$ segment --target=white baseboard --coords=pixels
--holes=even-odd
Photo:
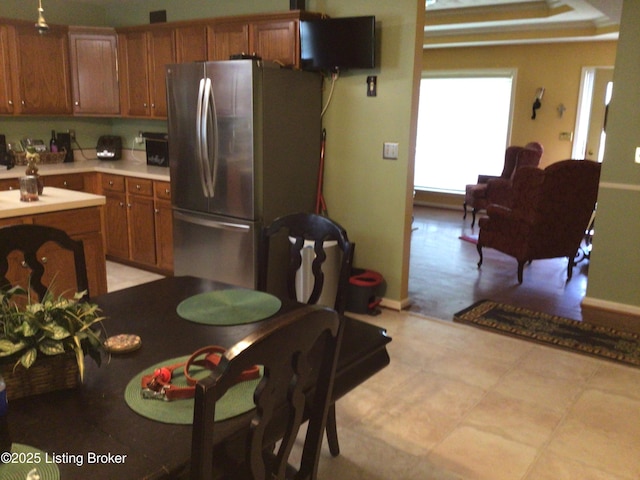
[[[595,298],[588,297],[584,297],[581,303],[582,306],[597,308],[603,310],[630,315],[635,315],[640,316],[640,306],[629,305]]]
[[[382,298],[380,305],[382,307],[398,311],[408,308],[412,303],[408,297],[400,301],[388,299],[389,298]]]

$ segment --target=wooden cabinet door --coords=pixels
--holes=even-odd
[[[72,84],[73,108],[74,114],[99,115],[118,114],[120,110],[119,91],[117,73],[117,37],[114,30],[106,28],[79,28],[73,27],[69,33],[69,41]]]
[[[14,112],[13,95],[14,95],[13,86],[13,81],[11,76],[10,61],[10,50],[11,46],[10,27],[4,26],[0,26],[0,114],[10,114]]]
[[[106,203],[105,208],[105,231],[106,251],[107,255],[122,259],[128,259],[129,255],[129,244],[126,197],[124,193],[109,192],[105,192]]]
[[[157,254],[157,266],[161,269],[173,273],[173,219],[171,203],[166,201],[162,201],[156,200],[155,205],[156,250]]]
[[[175,63],[174,32],[170,29],[160,29],[149,32],[148,55],[150,78],[151,106],[151,116],[156,117],[167,117],[166,90],[166,65]]]
[[[71,97],[71,90],[69,78],[68,42],[66,29],[53,27],[44,35],[38,33],[32,25],[21,25],[15,27],[16,37],[17,69],[18,87],[20,99],[19,112],[29,114],[72,114]]]
[[[149,197],[134,195],[128,195],[128,201],[127,205],[128,211],[130,258],[132,261],[141,263],[152,266],[156,265],[155,236],[155,218],[153,198]]]
[[[124,114],[130,116],[150,116],[149,66],[147,60],[147,37],[145,32],[128,32],[130,33],[120,34],[118,38],[120,54],[121,71],[123,83],[121,85],[121,104]]]
[[[176,63],[184,63],[207,60],[207,28],[203,25],[196,25],[192,26],[186,26],[175,28]]]
[[[297,65],[299,48],[297,40],[298,36],[297,31],[298,22],[294,20],[288,21],[258,22],[250,24],[251,40],[251,50],[264,59],[274,61],[286,66]]]
[[[208,60],[228,60],[232,54],[250,53],[249,36],[249,25],[246,23],[231,23],[227,24],[216,24],[208,27],[207,33],[208,43]]]

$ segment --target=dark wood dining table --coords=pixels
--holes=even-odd
[[[99,367],[87,357],[84,383],[75,389],[54,392],[10,401],[10,425],[13,441],[41,449],[51,461],[56,459],[62,479],[90,478],[95,479],[132,479],[171,478],[182,472],[189,461],[191,444],[191,425],[176,425],[154,421],[137,414],[125,403],[124,392],[129,381],[144,369],[167,359],[190,354],[199,347],[213,344],[228,348],[253,331],[258,323],[229,326],[211,326],[185,320],[175,311],[180,302],[196,294],[230,287],[224,284],[193,277],[169,277],[113,292],[91,299],[99,305],[107,319],[103,322],[108,335],[127,333],[140,335],[143,346],[134,352],[112,356]],[[344,334],[338,362],[333,397],[336,401],[390,363],[386,346],[390,340],[384,329],[344,315]],[[300,307],[300,303],[283,301],[279,314]]]

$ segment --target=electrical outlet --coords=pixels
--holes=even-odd
[[[75,129],[68,129],[68,131],[70,138],[71,142],[75,142],[76,140],[76,133]]]
[[[135,143],[139,145],[144,143],[144,141],[143,132],[141,131],[140,130],[135,138]]]
[[[384,142],[383,147],[383,158],[386,159],[394,160],[398,159],[398,150],[399,144],[395,142]]]

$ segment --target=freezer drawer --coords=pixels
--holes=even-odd
[[[257,247],[260,228],[256,222],[247,222],[218,216],[201,214],[174,209],[174,275],[190,275],[214,280],[252,289],[257,288]]]

